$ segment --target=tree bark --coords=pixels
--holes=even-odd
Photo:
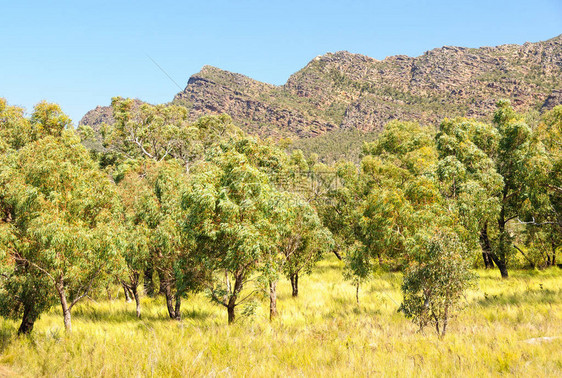
[[[165,295],[167,308],[169,315],[170,319],[176,319],[176,316],[174,304],[174,297],[172,293],[171,287],[169,284],[165,284],[161,282],[160,287],[164,289],[164,293]]]
[[[71,320],[71,315],[70,310],[66,296],[64,285],[62,278],[61,277],[55,286],[59,296],[63,314],[65,330],[69,333],[72,331]]]
[[[506,239],[508,235],[505,229],[506,224],[505,215],[505,209],[502,207],[498,221],[498,224],[500,236],[498,252],[497,254],[493,253],[491,256],[494,262],[500,271],[501,277],[505,279],[508,278],[507,263],[507,243]],[[504,201],[505,203],[506,193],[504,188]]]
[[[175,298],[175,310],[174,308],[175,315],[174,319],[180,321],[181,319],[181,297],[180,292],[176,291]]]
[[[442,339],[445,335],[448,322],[448,305],[445,306],[444,315],[443,324],[442,328],[441,337]]]
[[[231,304],[230,305],[230,300],[229,303],[227,306],[228,319],[228,323],[229,325],[233,323],[235,320],[235,305]]]
[[[228,325],[232,324],[235,320],[235,308],[237,304],[236,301],[240,292],[242,291],[244,279],[244,273],[240,273],[235,276],[234,286],[232,292],[230,295],[228,302],[226,303],[228,318]]]
[[[298,273],[295,273],[290,276],[290,278],[292,289],[292,295],[293,297],[297,297],[298,295]]]
[[[494,254],[491,254],[491,256],[494,262],[500,271],[501,277],[505,279],[508,278],[508,274],[507,265],[505,261],[505,259],[502,259],[498,257]]]
[[[124,284],[122,284],[123,289],[124,291],[125,299],[127,303],[131,302],[131,292],[128,287]]]
[[[141,311],[140,300],[137,286],[133,286],[131,289],[133,296],[135,300],[136,306],[136,314],[137,318],[141,319]]]
[[[270,300],[270,321],[274,319],[278,315],[277,308],[277,299],[276,286],[277,282],[275,281],[270,281],[270,285],[269,283],[270,288],[269,292]]]
[[[165,295],[166,291],[166,286],[170,285],[169,284],[166,279],[165,274],[165,273],[160,270],[157,270],[158,275],[159,279],[159,289],[158,293],[159,295],[161,294]]]
[[[481,232],[480,237],[480,241],[485,269],[490,269],[494,267],[494,264],[492,259],[491,256],[492,251],[491,246],[487,232],[487,224],[485,224],[482,229]]]
[[[27,334],[31,333],[32,329],[33,331],[34,324],[37,318],[36,314],[34,314],[34,309],[32,304],[29,304],[24,306],[24,311],[21,324],[18,330],[18,335]]]
[[[154,296],[154,288],[153,275],[154,271],[152,263],[145,269],[144,274],[144,291],[147,296],[152,297]]]

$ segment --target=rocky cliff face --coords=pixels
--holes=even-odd
[[[549,109],[562,102],[562,35],[544,42],[481,48],[443,47],[429,51],[418,57],[398,56],[389,57],[381,61],[364,56],[343,51],[316,57],[302,69],[290,77],[284,86],[276,86],[260,82],[242,75],[207,66],[190,78],[185,90],[176,95],[173,102],[187,107],[194,119],[204,114],[228,113],[244,130],[264,136],[283,137],[287,136],[312,137],[333,130],[376,130],[392,119],[414,120],[428,124],[437,124],[443,117],[464,116],[482,118],[489,117],[498,99],[509,98],[519,111]],[[96,122],[106,116],[107,108],[98,108],[87,114],[81,123]]]

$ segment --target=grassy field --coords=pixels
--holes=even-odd
[[[562,376],[562,270],[557,268],[545,271],[513,271],[511,279],[501,280],[497,271],[479,271],[479,288],[467,294],[467,309],[451,321],[447,336],[441,341],[430,328],[423,334],[396,309],[401,300],[399,274],[384,274],[365,286],[360,293],[360,305],[355,304],[355,288],[341,278],[341,263],[333,258],[320,263],[313,275],[301,278],[300,297],[294,300],[290,295],[290,285],[284,281],[279,284],[279,318],[271,324],[268,319],[268,302],[262,300],[253,316],[239,318],[233,326],[226,325],[226,310],[213,304],[202,294],[190,298],[183,303],[183,322],[168,320],[163,299],[143,299],[144,318],[139,321],[134,316],[134,303],[124,303],[123,297],[111,301],[85,302],[73,310],[73,334],[65,335],[58,306],[41,318],[30,338],[15,338],[16,322],[0,320],[0,376],[76,376],[80,377],[177,376],[485,376],[517,375],[522,376]],[[549,341],[528,339],[557,337]]]

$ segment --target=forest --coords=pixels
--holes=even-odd
[[[557,352],[562,319],[560,258],[557,254],[562,242],[562,105],[536,117],[517,113],[506,99],[498,102],[489,122],[465,118],[444,118],[437,128],[408,121],[391,120],[378,135],[369,134],[354,159],[325,159],[284,142],[244,134],[226,114],[188,122],[188,111],[182,106],[142,104],[116,96],[112,101],[114,124],[76,128],[56,103],[39,102],[30,114],[0,98],[0,365],[28,366],[32,375],[117,375],[264,374],[272,369],[288,373],[329,371],[336,366],[343,375],[369,375],[362,368],[387,374],[416,371],[478,374],[479,370],[553,375],[562,369],[562,360]],[[128,362],[108,362],[103,347],[112,331],[117,342],[112,350]],[[534,341],[521,346],[518,334],[528,339],[553,338],[540,352],[528,350]],[[498,347],[487,362],[482,343]],[[469,352],[458,349],[474,338],[478,349]],[[50,353],[66,365],[61,371],[47,358]],[[278,351],[282,356],[257,365],[251,360],[270,357]],[[418,353],[424,342],[432,344],[432,355]],[[395,359],[386,367],[377,366],[386,358]],[[521,322],[537,332],[518,330]],[[376,354],[369,363],[364,349]],[[142,361],[136,373],[127,369]],[[89,358],[82,368],[78,361]]]

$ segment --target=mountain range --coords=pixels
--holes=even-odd
[[[206,65],[197,73],[190,77],[184,90],[175,95],[171,103],[185,106],[194,120],[205,114],[228,113],[239,126],[248,132],[265,137],[298,139],[313,137],[332,132],[353,131],[377,131],[393,119],[414,120],[424,124],[437,124],[445,117],[465,116],[488,120],[498,99],[510,99],[518,112],[541,111],[562,103],[562,35],[547,41],[476,48],[454,47],[446,46],[428,51],[417,57],[398,55],[379,60],[362,55],[341,51],[316,57],[303,68],[289,77],[284,85],[278,86],[258,81],[246,76]],[[83,117],[80,123],[94,125],[104,122],[112,122],[111,107],[98,106]]]

